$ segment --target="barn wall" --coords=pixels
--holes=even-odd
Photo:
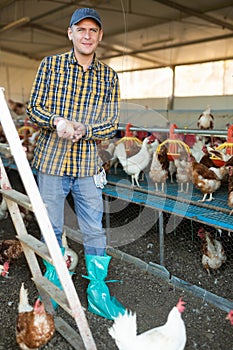
[[[31,59],[16,55],[3,52],[0,52],[0,86],[4,87],[6,99],[12,99],[16,101],[23,102],[28,101],[32,85],[37,69],[39,65],[39,62]]]
[[[180,97],[174,97],[174,110],[203,110],[209,103],[213,110],[233,110],[233,95],[227,95],[223,96],[202,96]],[[153,109],[160,110],[167,110],[168,102],[168,98],[152,98],[148,99],[129,99],[128,102],[134,103],[149,107]]]
[[[227,123],[233,124],[233,96],[217,96],[183,97],[178,97],[174,99],[174,110],[167,110],[168,99],[163,98],[157,99],[134,99],[128,100],[128,102],[146,107],[146,106],[155,110],[163,116],[171,123],[176,123],[179,128],[197,129],[197,120],[202,111],[206,108],[207,104],[211,106],[212,113],[215,119],[214,129],[225,129]]]
[[[227,95],[228,96],[223,96],[179,97],[174,98],[174,110],[167,110],[168,102],[168,98],[132,99],[126,101],[132,103],[145,107],[152,108],[160,113],[172,123],[177,123],[178,127],[196,128],[196,122],[198,117],[208,104],[212,106],[212,111],[215,117],[215,128],[223,129],[228,122],[233,123],[233,96]],[[40,62],[24,57],[4,52],[0,52],[0,86],[5,88],[6,99],[10,98],[16,101],[23,102],[28,101],[33,81]]]

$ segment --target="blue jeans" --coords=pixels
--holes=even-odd
[[[50,220],[60,247],[62,247],[62,236],[64,221],[64,206],[67,195],[71,192],[74,202],[75,210],[79,226],[83,236],[83,241],[85,254],[94,255],[104,255],[106,246],[106,235],[102,225],[103,207],[102,192],[101,188],[97,188],[92,177],[78,178],[67,176],[58,176],[50,175],[38,172],[37,175],[39,189],[42,199],[46,206],[48,214]]]

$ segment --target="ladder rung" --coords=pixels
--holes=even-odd
[[[42,276],[43,277],[36,277],[32,278],[32,279],[37,286],[39,288],[49,295],[52,299],[56,301],[63,309],[73,317],[73,315],[72,311],[69,306],[67,300],[65,293],[57,287],[46,278]]]
[[[28,210],[33,211],[33,209],[30,201],[27,195],[24,194],[13,189],[9,189],[5,190],[4,189],[0,189],[0,194],[1,192],[4,198],[9,199]]]
[[[51,258],[47,247],[46,244],[45,244],[33,236],[29,234],[27,235],[25,235],[17,236],[18,240],[27,246],[31,249],[42,258],[49,262],[51,264],[53,264],[53,262],[52,258]]]
[[[67,323],[60,317],[55,316],[54,318],[56,330],[70,343],[75,350],[85,350],[85,348],[82,340],[80,335]]]

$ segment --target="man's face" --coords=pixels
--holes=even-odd
[[[102,40],[103,32],[102,30],[94,20],[88,18],[81,21],[77,24],[75,24],[70,28],[69,26],[68,31],[68,35],[69,39],[73,42],[74,50],[76,55],[84,55],[88,56],[93,55],[97,47],[99,42]]]

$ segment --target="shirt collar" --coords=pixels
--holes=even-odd
[[[89,69],[93,69],[98,70],[99,66],[99,61],[95,54],[92,62],[90,66],[89,65]],[[69,53],[69,60],[71,64],[78,64],[78,62],[74,54],[74,49],[72,48]]]

